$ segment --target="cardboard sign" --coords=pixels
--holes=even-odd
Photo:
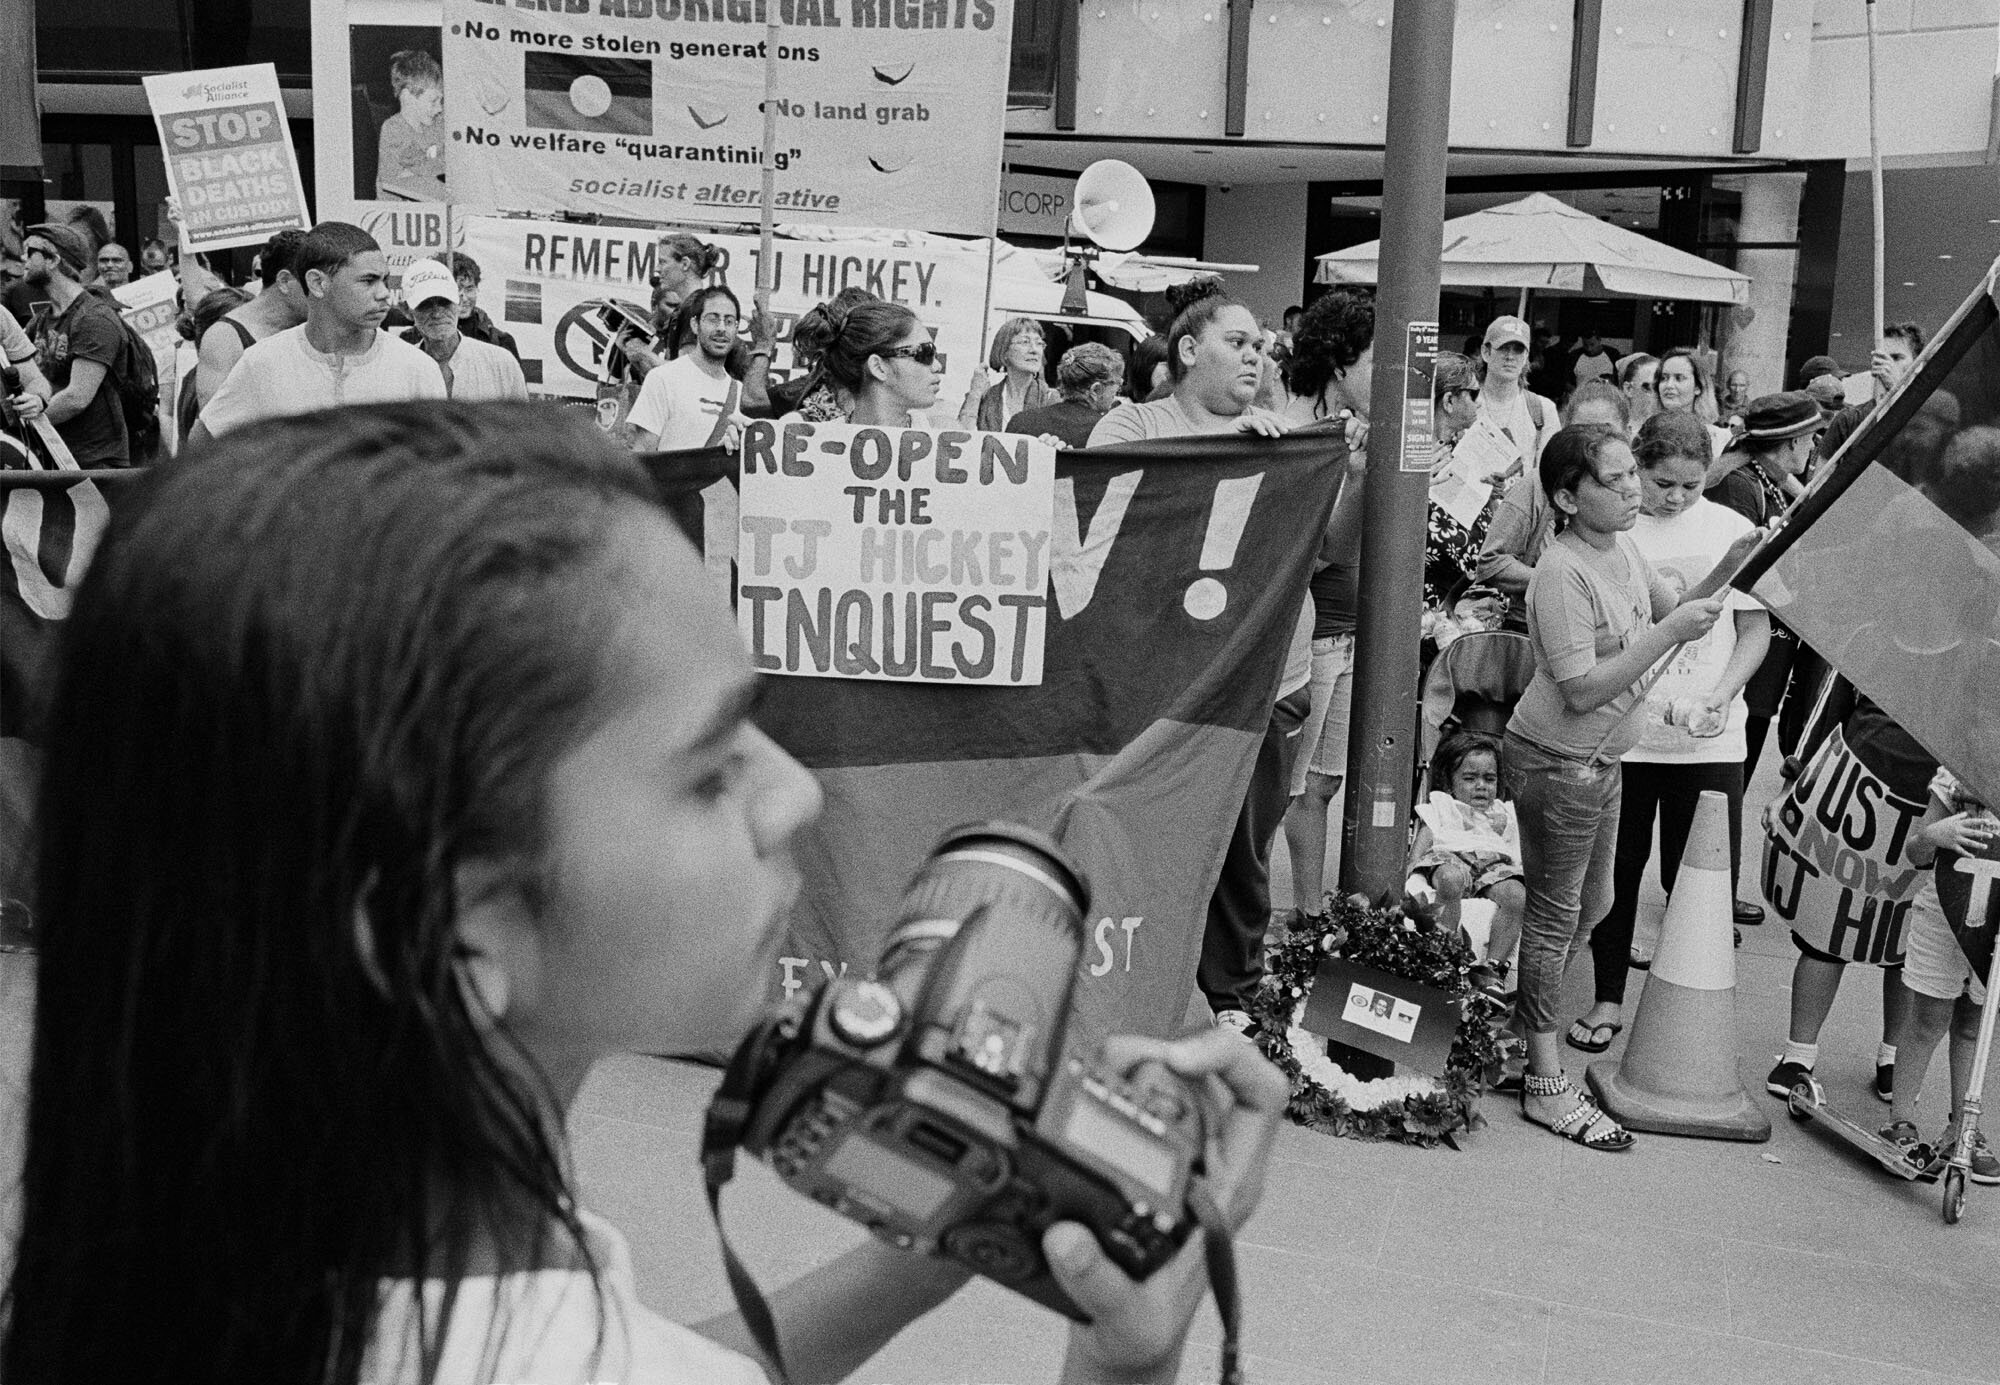
[[[1936,887],[1940,908],[1978,978],[1988,979],[1995,951],[1996,924],[2000,922],[2000,843],[1989,843],[1980,856],[1968,856],[1950,851],[1939,851],[1934,864]]]
[[[178,281],[172,273],[158,273],[135,279],[110,291],[119,305],[121,316],[153,348],[156,358],[171,360],[178,337],[176,326]]]
[[[1814,948],[1843,960],[1895,967],[1904,961],[1903,933],[1909,911],[1927,871],[1912,864],[1906,856],[1910,837],[1927,808],[1923,801],[1899,797],[1852,752],[1840,730],[1833,731],[1788,790],[1766,813],[1762,887],[1764,898],[1782,921]]]
[[[771,674],[1036,687],[1042,681],[1056,450],[1021,435],[758,421],[747,427],[742,445],[738,605],[739,624],[756,667]]]
[[[444,0],[445,156],[454,199],[507,211],[568,211],[709,224],[754,224],[761,213],[766,43],[778,43],[774,206],[778,222],[908,228],[990,236],[997,209],[1012,26],[1012,0],[773,0],[770,15],[765,0],[622,0],[519,8],[492,0]],[[766,17],[779,21],[774,41]]]
[[[1460,1006],[1438,989],[1337,957],[1320,962],[1307,1005],[1303,1027],[1315,1034],[1419,1071],[1440,1075],[1445,1071],[1460,1019]]]
[[[310,225],[274,65],[267,63],[144,77],[145,90],[160,134],[169,188],[180,204],[189,246],[199,251],[262,243],[277,231]]]

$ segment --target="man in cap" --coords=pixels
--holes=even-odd
[[[402,287],[404,302],[417,326],[403,334],[403,340],[416,345],[439,365],[449,397],[460,400],[527,399],[524,373],[515,358],[501,347],[476,340],[461,332],[460,293],[452,269],[434,259],[423,259],[412,264],[404,273]]]
[[[79,464],[85,467],[123,467],[129,462],[129,439],[114,374],[126,348],[125,329],[115,308],[83,285],[90,250],[84,236],[67,224],[46,223],[28,227],[24,237],[27,285],[34,299],[49,306],[34,319],[32,331],[41,369],[54,391],[45,413]]]
[[[250,346],[204,409],[190,436],[191,444],[259,419],[289,416],[342,405],[446,397],[445,383],[436,362],[419,350],[379,330],[391,303],[388,264],[374,238],[356,225],[324,221],[304,237],[293,270],[307,292],[306,321]]]
[[[1553,401],[1526,388],[1522,378],[1528,364],[1531,339],[1529,325],[1517,316],[1504,315],[1494,320],[1486,331],[1480,353],[1485,373],[1480,403],[1481,416],[1489,420],[1512,449],[1522,472],[1533,472],[1543,446],[1560,429],[1560,417]]]

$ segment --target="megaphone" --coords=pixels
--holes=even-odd
[[[1102,248],[1120,252],[1133,250],[1150,235],[1155,219],[1155,201],[1146,177],[1130,164],[1115,159],[1095,161],[1078,176],[1070,225],[1072,233]]]
[[[1089,165],[1078,178],[1073,197],[1073,210],[1066,226],[1064,252],[1070,264],[1061,312],[1081,316],[1087,309],[1085,262],[1096,250],[1089,248],[1072,250],[1069,241],[1073,235],[1093,247],[1120,252],[1134,249],[1151,234],[1155,218],[1155,201],[1146,177],[1135,168],[1121,160],[1099,160]]]

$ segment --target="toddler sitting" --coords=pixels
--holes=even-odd
[[[1500,801],[1501,744],[1494,736],[1461,730],[1446,737],[1431,759],[1430,782],[1437,787],[1414,809],[1419,822],[1405,889],[1415,901],[1441,903],[1440,918],[1462,928],[1482,966],[1481,984],[1499,990],[1510,972],[1518,945],[1525,901],[1518,822],[1513,803]]]

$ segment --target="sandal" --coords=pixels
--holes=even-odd
[[[1525,1076],[1522,1117],[1588,1149],[1615,1152],[1627,1150],[1634,1144],[1634,1137],[1583,1094],[1572,1086],[1565,1075],[1544,1079],[1531,1073]],[[1575,1095],[1576,1105],[1553,1123],[1538,1120],[1527,1112],[1526,1103],[1531,1096],[1558,1096],[1566,1093]]]
[[[1569,1028],[1564,1041],[1574,1049],[1593,1054],[1605,1052],[1625,1026],[1621,1023],[1609,1023],[1589,1024],[1579,1017]]]

